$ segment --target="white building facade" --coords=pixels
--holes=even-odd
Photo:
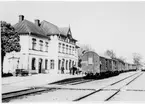
[[[13,26],[18,34],[19,34],[20,38],[21,51],[19,52],[15,52],[7,53],[4,59],[4,65],[3,63],[4,73],[10,72],[11,73],[15,73],[15,69],[27,69],[30,74],[37,73],[61,73],[61,67],[64,67],[64,72],[69,74],[69,70],[73,65],[77,66],[78,60],[77,48],[78,48],[76,44],[77,40],[75,40],[72,36],[70,27],[60,28],[46,21],[42,21],[41,24],[39,20],[35,20],[35,24],[27,20],[25,20],[23,15],[19,15],[19,22]]]

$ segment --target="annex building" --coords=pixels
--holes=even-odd
[[[44,20],[40,22],[41,21],[37,19],[33,22],[26,20],[23,15],[19,15],[19,22],[14,25],[15,31],[19,34],[20,38],[21,51],[19,52],[15,52],[7,53],[4,60],[4,64],[3,69],[4,67],[4,72],[11,72],[11,73],[15,72],[15,69],[27,69],[31,74],[36,73],[59,73],[62,71],[60,70],[63,65],[64,68],[64,72],[69,74],[69,70],[73,65],[77,66],[78,60],[78,56],[77,51],[78,47],[76,44],[77,40],[72,37],[71,27],[66,27],[60,28],[57,26],[49,22]]]

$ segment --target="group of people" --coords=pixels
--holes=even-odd
[[[69,74],[75,75],[76,74],[80,74],[80,70],[75,66],[73,65],[69,70]],[[61,74],[64,74],[64,71],[65,69],[62,65],[61,70]]]

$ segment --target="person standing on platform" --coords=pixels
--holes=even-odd
[[[61,70],[61,74],[64,74],[64,67],[62,65]]]

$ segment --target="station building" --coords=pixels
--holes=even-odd
[[[79,48],[76,44],[77,40],[72,37],[71,27],[66,27],[60,28],[57,26],[49,22],[44,20],[41,22],[37,19],[33,22],[26,20],[23,15],[19,15],[19,22],[14,25],[15,31],[19,34],[20,38],[21,51],[19,52],[15,52],[7,53],[4,59],[4,63],[3,65],[4,71],[5,73],[9,72],[14,73],[16,68],[17,69],[24,69],[28,70],[30,74],[37,73],[61,73],[61,67],[64,67],[64,72],[69,74],[69,70],[73,65],[77,66],[78,62],[78,56],[77,49]]]

